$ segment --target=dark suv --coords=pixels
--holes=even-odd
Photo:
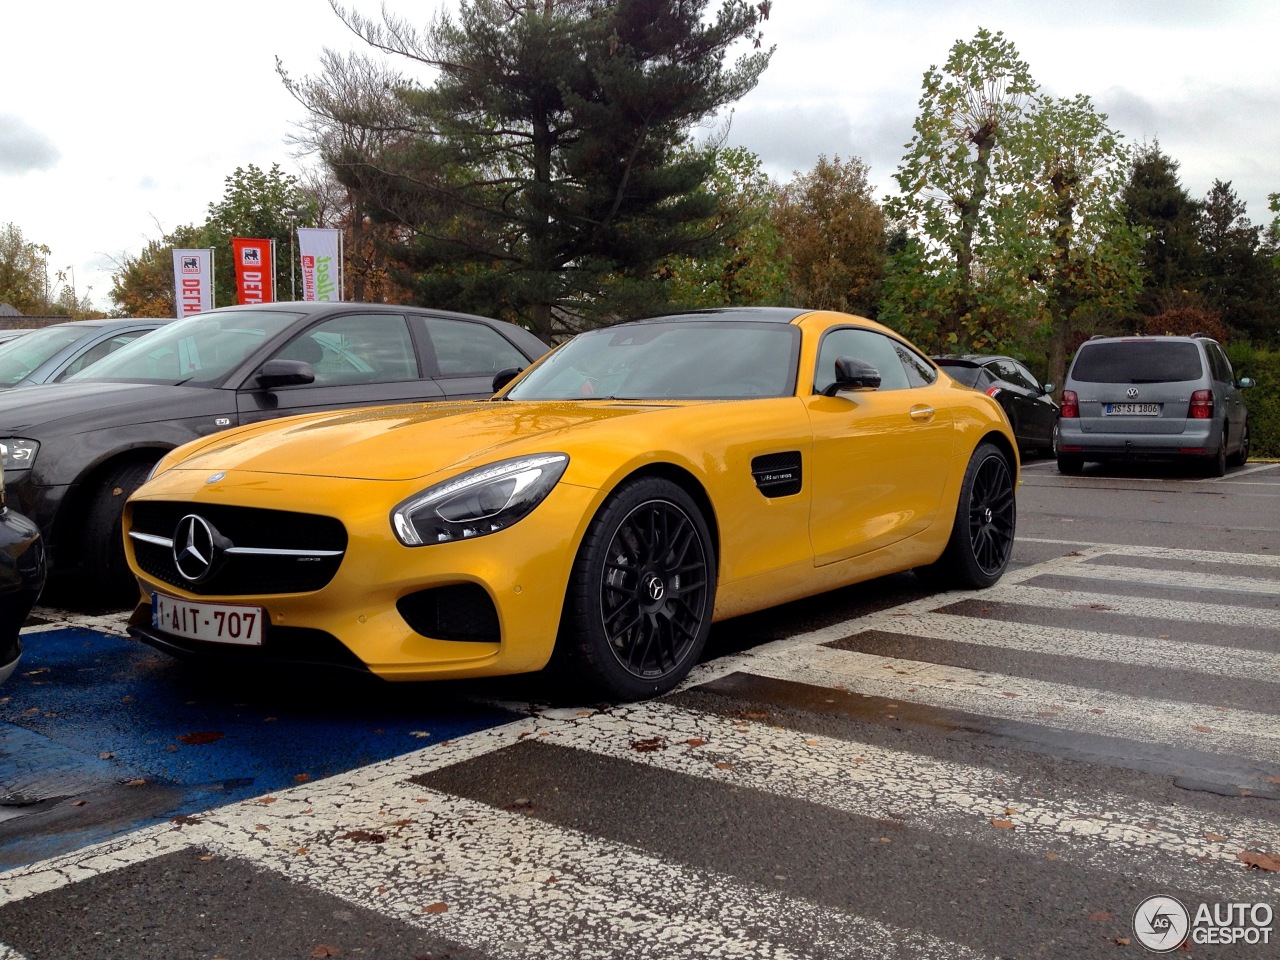
[[[1096,337],[1082,344],[1068,372],[1062,393],[1058,466],[1062,474],[1078,474],[1085,462],[1124,459],[1194,459],[1202,463],[1210,476],[1223,476],[1228,466],[1246,462],[1249,449],[1247,411],[1240,390],[1254,385],[1249,378],[1237,380],[1219,343],[1203,335],[1108,338]]]

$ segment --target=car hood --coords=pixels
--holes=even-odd
[[[462,469],[531,452],[568,452],[584,443],[636,445],[635,417],[677,417],[689,404],[473,401],[457,403],[435,403],[352,409],[292,418],[228,432],[181,448],[170,456],[183,458],[176,468],[207,473],[231,470],[353,479],[398,481],[425,477],[450,467]],[[652,435],[661,436],[662,427],[655,425]]]
[[[191,396],[209,397],[210,388],[124,382],[82,382],[33,385],[20,389],[0,392],[0,435],[19,436],[63,422],[69,427],[74,425],[75,432],[125,423],[144,423],[173,419],[176,404]]]

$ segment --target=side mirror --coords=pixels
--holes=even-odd
[[[497,372],[494,376],[492,382],[492,391],[495,395],[508,384],[519,374],[523,371],[524,367],[507,367]]]
[[[260,388],[269,390],[283,386],[310,384],[315,381],[315,371],[311,364],[302,361],[286,359],[272,359],[265,362],[256,375],[256,381]]]
[[[1237,382],[1237,386],[1240,388],[1245,389],[1254,387],[1256,383],[1252,378],[1244,377],[1246,378],[1240,378]]]
[[[1051,383],[1047,383],[1042,385],[1042,393],[1045,395],[1051,394],[1055,389],[1055,385]]]
[[[862,360],[842,355],[835,360],[835,381],[822,392],[826,396],[835,396],[838,392],[845,391],[876,390],[881,386],[881,375],[874,366]]]

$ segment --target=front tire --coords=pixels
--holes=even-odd
[[[917,571],[928,585],[980,589],[992,586],[1002,577],[1011,556],[1016,530],[1016,505],[1013,475],[1008,458],[993,444],[984,441],[977,447],[966,469],[951,535],[947,546],[938,562]]]
[[[716,568],[714,544],[701,509],[681,487],[663,478],[649,477],[624,482],[607,500],[589,526],[573,565],[554,665],[569,672],[595,692],[610,699],[629,701],[657,696],[672,690],[697,662],[709,633],[714,607]]]
[[[145,481],[154,465],[148,462],[133,462],[117,466],[102,477],[91,495],[85,520],[82,545],[80,575],[84,585],[84,594],[91,602],[106,606],[128,606],[136,601],[138,594],[137,582],[128,566],[123,545],[122,516],[125,502]]]

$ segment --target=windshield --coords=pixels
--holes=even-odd
[[[79,326],[67,324],[53,326],[37,330],[14,339],[0,343],[0,386],[13,386],[64,348],[97,328],[93,326]]]
[[[1192,381],[1201,378],[1203,369],[1199,349],[1190,341],[1142,340],[1126,340],[1082,345],[1070,375],[1071,379],[1081,382],[1131,384]]]
[[[512,400],[624,399],[650,400],[687,398],[728,399],[788,396],[794,394],[801,331],[788,324],[768,322],[684,319],[642,322],[582,333],[541,362],[505,396]]]
[[[215,384],[238,366],[267,341],[297,321],[299,314],[272,311],[242,310],[201,314],[172,322],[134,341],[69,378],[64,382],[111,380],[176,384],[190,382],[199,385]]]
[[[973,387],[977,385],[982,369],[978,366],[961,362],[950,362],[935,358],[935,362],[950,376],[955,380],[967,386]]]

